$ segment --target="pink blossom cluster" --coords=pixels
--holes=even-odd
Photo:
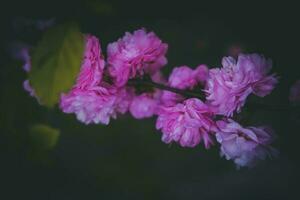
[[[224,121],[217,121],[218,128],[216,132],[216,137],[217,141],[221,144],[221,156],[225,156],[227,160],[231,159],[235,162],[238,167],[243,166],[253,166],[258,160],[262,160],[269,156],[273,156],[279,153],[273,148],[270,145],[274,137],[272,136],[274,135],[272,129],[268,127],[248,127],[244,128],[239,124],[231,119],[228,119]]]
[[[213,114],[209,106],[204,103],[200,100],[195,98],[191,98],[171,106],[162,106],[158,114],[158,118],[156,124],[156,128],[161,130],[163,134],[162,137],[162,141],[166,143],[177,142],[183,147],[194,147],[202,141],[207,149],[213,144],[212,136],[214,131],[216,131],[215,123],[212,118]]]
[[[233,112],[240,112],[245,103],[247,98],[251,93],[261,97],[268,95],[273,89],[278,80],[274,75],[275,74],[269,75],[268,74],[272,66],[272,62],[257,54],[248,54],[250,55],[240,54],[237,60],[231,57],[224,57],[222,60],[222,68],[215,68],[210,70],[206,90],[208,103],[214,108],[217,114],[224,115],[229,117],[233,116]]]
[[[116,118],[117,113],[124,113],[128,110],[128,106],[130,102],[131,95],[126,92],[126,88],[122,87],[120,88],[113,84],[108,83],[107,81],[103,80],[103,75],[105,66],[105,62],[101,51],[101,47],[98,39],[94,36],[90,35],[86,35],[86,41],[84,55],[80,73],[79,74],[75,86],[66,94],[62,94],[60,104],[62,111],[66,113],[75,113],[78,120],[86,124],[97,123],[107,124],[110,122],[110,118]]]
[[[195,86],[200,85],[204,86],[205,83],[207,79],[209,70],[208,69],[206,65],[200,65],[195,69],[193,69],[187,66],[185,66],[175,67],[170,75],[168,79],[168,85],[174,88],[185,90],[190,90],[194,89]],[[162,97],[162,101],[164,105],[174,105],[184,100],[184,96],[168,91],[163,91]]]
[[[219,142],[221,156],[234,161],[237,166],[251,166],[256,162],[274,154],[275,150],[270,145],[273,139],[273,134],[265,127],[244,127],[231,119],[236,113],[240,112],[250,94],[264,97],[272,91],[278,81],[276,76],[270,73],[272,62],[257,54],[239,54],[237,61],[232,57],[223,57],[221,68],[210,68],[202,64],[194,68],[186,66],[175,67],[167,80],[160,71],[167,63],[166,56],[168,45],[160,40],[155,33],[141,29],[131,33],[127,33],[120,39],[108,45],[107,50],[107,59],[105,60],[99,40],[93,35],[85,35],[85,49],[80,72],[72,89],[68,92],[61,95],[60,106],[61,110],[66,113],[74,113],[78,120],[86,124],[96,123],[108,124],[111,118],[115,118],[120,114],[130,113],[134,118],[139,119],[155,116],[157,117],[156,128],[162,132],[162,141],[166,143],[177,143],[183,147],[195,147],[202,142],[206,149]],[[178,91],[194,91],[203,98],[186,96],[182,93],[166,89],[172,88]],[[157,84],[166,88],[159,87],[148,87],[149,85],[136,85],[131,83],[141,80]],[[222,120],[215,120],[221,116]]]
[[[60,106],[63,111],[67,113],[75,113],[78,119],[86,124],[93,123],[97,123],[108,124],[111,117],[116,119],[117,113],[123,114],[128,111],[137,119],[153,116],[156,111],[160,99],[161,91],[157,90],[145,91],[141,93],[137,93],[135,88],[126,85],[129,79],[148,73],[152,81],[163,82],[163,78],[159,70],[161,66],[167,63],[165,56],[167,45],[163,43],[153,32],[147,33],[143,28],[131,34],[127,32],[124,37],[116,42],[108,45],[108,56],[106,65],[99,41],[95,36],[86,35],[86,44],[83,63],[82,62],[81,70],[76,83],[72,89],[68,94],[63,94],[60,102]],[[106,76],[104,80],[104,73]],[[108,79],[113,81],[106,81]]]
[[[109,44],[107,49],[108,59],[108,66],[110,75],[114,78],[116,86],[122,86],[126,84],[129,79],[133,78],[138,75],[142,75],[145,73],[154,74],[162,67],[167,64],[167,60],[165,56],[167,51],[168,45],[162,42],[153,32],[147,33],[143,28],[134,32],[133,34],[126,32],[123,38],[120,39],[116,42]]]

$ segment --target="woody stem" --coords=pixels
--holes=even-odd
[[[202,100],[205,101],[205,94],[198,91],[192,91],[179,89],[162,84],[154,82],[148,79],[132,79],[128,81],[128,85],[132,86],[139,85],[149,86],[155,88],[168,91],[182,95],[188,98],[197,98]],[[272,104],[274,105],[268,104],[264,104],[251,102],[247,104],[250,108],[254,109],[258,109],[276,112],[282,112],[282,111],[286,112],[293,111],[300,112],[300,106],[293,105],[287,104],[277,104],[279,105]]]

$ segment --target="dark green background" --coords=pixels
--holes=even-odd
[[[173,67],[185,64],[193,67],[203,63],[212,67],[219,66],[222,56],[226,55],[228,47],[232,44],[240,44],[246,52],[257,52],[273,59],[275,72],[280,76],[280,83],[271,95],[262,99],[251,97],[249,101],[257,101],[286,104],[290,85],[300,77],[299,69],[299,45],[298,38],[299,16],[297,6],[289,3],[260,2],[250,1],[231,3],[200,1],[193,3],[186,1],[175,2],[157,1],[86,1],[75,2],[69,1],[20,1],[12,0],[4,3],[1,10],[1,31],[0,128],[0,199],[168,199],[298,199],[294,195],[298,184],[299,136],[299,122],[294,115],[284,112],[266,112],[258,109],[255,113],[246,110],[242,115],[246,125],[256,125],[271,124],[279,136],[273,145],[281,151],[279,159],[269,160],[253,169],[236,170],[232,162],[220,159],[217,146],[208,151],[201,145],[193,149],[180,148],[177,144],[167,145],[160,141],[161,133],[155,130],[155,119],[135,120],[128,115],[121,116],[107,126],[99,125],[84,125],[78,122],[73,115],[65,115],[57,109],[49,110],[38,105],[22,88],[22,83],[26,76],[25,72],[21,69],[22,63],[11,59],[8,48],[12,41],[21,40],[34,44],[40,37],[40,33],[29,28],[21,29],[12,28],[13,21],[19,18],[39,19],[55,17],[57,23],[72,20],[78,22],[82,31],[91,33],[99,37],[104,52],[108,43],[114,41],[123,35],[125,31],[132,31],[141,27],[154,31],[161,39],[169,44],[168,58],[169,64],[163,71],[167,75]],[[61,130],[59,141],[54,149],[47,151],[33,147],[29,134],[29,127],[37,123],[45,123]]]

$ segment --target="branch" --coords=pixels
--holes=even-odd
[[[184,96],[192,98],[193,97],[198,98],[202,100],[205,100],[205,95],[191,91],[178,89],[158,83],[156,83],[150,80],[138,79],[132,79],[128,81],[129,86],[130,85],[144,85],[149,86],[163,90],[165,90],[179,94],[183,95]]]
[[[205,101],[205,97],[204,93],[202,93],[194,91],[185,90],[174,88],[163,84],[157,83],[156,83],[149,79],[132,79],[128,81],[128,85],[134,86],[138,85],[151,86],[151,87],[176,93],[184,96],[190,98],[197,98],[202,100]],[[300,112],[300,106],[287,104],[280,104],[276,105],[264,104],[252,102],[248,103],[249,107],[253,109],[259,109],[276,112],[282,112],[280,111],[288,112],[293,111],[298,112],[296,111]]]

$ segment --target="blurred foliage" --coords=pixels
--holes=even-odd
[[[42,150],[48,150],[54,148],[59,138],[60,132],[58,129],[56,129],[44,124],[34,124],[30,129],[30,138],[32,146],[37,149]]]
[[[78,28],[73,22],[69,24],[61,24],[56,27],[50,28],[45,34],[34,50],[32,57],[32,68],[29,74],[29,80],[42,104],[52,108],[58,101],[61,93],[69,90],[75,82],[76,77],[79,72],[82,59],[84,44],[84,39]]]

